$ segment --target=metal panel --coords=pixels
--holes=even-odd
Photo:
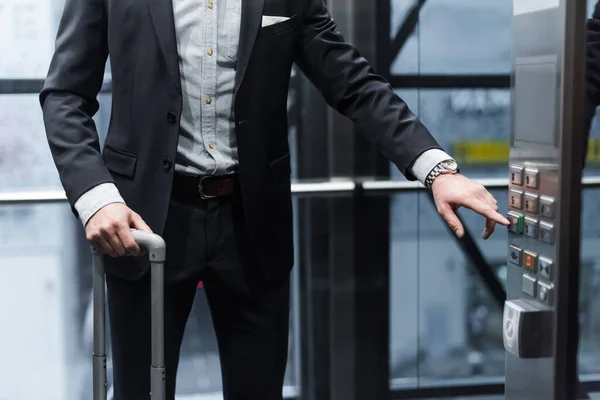
[[[512,195],[509,215],[511,223],[507,253],[510,258],[507,281],[507,303],[503,328],[506,348],[506,399],[558,399],[570,400],[576,398],[577,320],[580,215],[581,209],[581,145],[582,124],[583,80],[585,2],[515,0],[515,15],[513,21],[514,53],[513,93],[509,191]],[[546,270],[549,261],[553,263],[554,272],[551,276]],[[523,252],[517,263],[514,258],[515,248]],[[524,193],[523,204],[516,200],[515,193]],[[554,200],[553,209],[549,207],[549,199]]]

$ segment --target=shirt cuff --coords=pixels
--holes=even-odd
[[[84,228],[91,217],[102,208],[111,203],[125,203],[116,186],[112,183],[103,183],[98,185],[81,195],[74,205],[74,207],[78,213]]]
[[[411,171],[416,178],[424,185],[426,179],[429,174],[440,162],[452,159],[452,157],[443,151],[439,149],[431,149],[426,151],[418,157],[411,168]]]

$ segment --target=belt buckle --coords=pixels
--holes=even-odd
[[[198,187],[198,191],[201,198],[201,199],[206,200],[215,198],[218,196],[210,195],[206,195],[204,192],[203,187],[204,185],[203,184],[205,179],[210,178],[209,176],[202,176],[199,181]]]

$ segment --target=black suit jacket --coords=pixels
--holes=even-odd
[[[178,121],[182,104],[174,21],[171,0],[67,0],[56,41],[56,48],[45,84],[40,96],[49,144],[65,190],[71,205],[90,188],[105,182],[114,182],[129,206],[141,215],[155,233],[161,234],[165,223],[173,176],[170,160],[175,160],[179,132]],[[345,43],[322,0],[243,0],[243,6],[234,105],[241,185],[248,227],[255,251],[267,278],[274,278],[288,272],[293,263],[292,212],[290,188],[290,162],[286,105],[292,64],[296,63],[322,93],[328,104],[350,118],[383,153],[410,179],[415,179],[408,171],[415,159],[426,150],[440,147],[436,141],[385,81],[373,72],[368,63],[351,45]],[[110,127],[102,154],[92,117],[98,109],[97,96],[102,83],[106,59],[111,54],[113,103]],[[124,260],[107,260],[107,271],[131,278],[139,277],[147,266],[142,261],[140,268],[122,268],[117,265]],[[261,15],[287,16],[292,18],[282,23],[261,28]]]

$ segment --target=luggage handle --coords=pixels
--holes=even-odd
[[[166,252],[166,246],[163,238],[155,234],[131,229],[132,233],[136,242],[148,255],[151,265],[151,364],[150,368],[151,384],[150,392],[151,400],[164,400],[166,395],[165,390],[165,381],[164,326],[164,264]],[[107,400],[106,350],[105,299],[105,276],[103,256],[92,247],[94,272],[93,277],[93,330],[94,334],[93,343],[93,400]]]

